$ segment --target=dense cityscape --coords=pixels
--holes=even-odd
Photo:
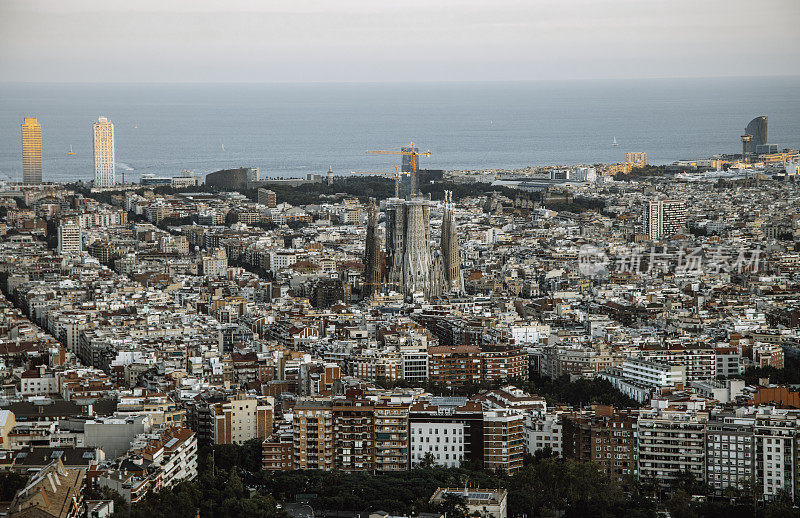
[[[744,128],[741,153],[652,166],[640,151],[624,153],[620,163],[481,170],[430,170],[423,163],[432,154],[413,145],[372,152],[398,164],[396,173],[321,172],[301,178],[263,178],[255,167],[221,170],[202,176],[186,170],[174,177],[143,176],[136,184],[116,175],[113,121],[101,116],[93,125],[94,180],[50,184],[41,163],[42,128],[34,116],[21,124],[22,182],[5,182],[0,190],[0,381],[0,499],[6,516],[226,516],[360,517],[468,515],[495,518],[526,516],[795,516],[800,495],[800,281],[800,153],[767,142],[767,116],[757,117]]]

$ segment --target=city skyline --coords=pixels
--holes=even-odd
[[[165,518],[561,518],[800,518],[800,31],[800,0],[410,0],[400,3],[360,0],[169,0],[0,0],[0,507],[7,518],[50,517]]]

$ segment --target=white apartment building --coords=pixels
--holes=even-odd
[[[152,441],[146,445],[144,450],[154,464],[160,466],[161,469],[154,488],[157,491],[163,488],[169,488],[183,480],[194,480],[197,475],[197,442],[195,433],[187,429],[181,428],[171,432],[166,436],[156,441]]]
[[[74,253],[78,254],[82,252],[82,230],[79,224],[72,220],[63,220],[58,227],[58,253],[62,255]]]
[[[622,367],[622,373],[625,380],[638,384],[657,388],[674,387],[679,384],[684,384],[686,380],[685,371],[685,367],[637,358],[631,358],[624,361]]]
[[[290,251],[270,251],[270,270],[274,273],[276,273],[282,269],[286,268],[297,262],[297,253]]]
[[[40,395],[57,394],[59,391],[58,381],[51,370],[50,372],[45,365],[40,365],[38,370],[32,370],[24,372],[20,377],[20,395],[25,396]]]
[[[744,395],[745,381],[740,379],[730,379],[722,381],[711,380],[709,381],[696,381],[688,383],[700,396],[715,400],[723,404],[735,401],[737,397]]]
[[[796,442],[800,436],[800,414],[791,411],[769,408],[761,408],[756,416],[754,432],[755,443],[756,477],[761,490],[767,499],[773,498],[782,491],[786,491],[793,497],[797,492],[800,473],[800,468],[797,464]]]
[[[716,355],[714,349],[702,347],[663,347],[665,348],[645,349],[639,353],[642,358],[672,365],[679,365],[685,367],[685,375],[686,381],[705,380],[714,379],[716,375],[717,364],[716,363]]]
[[[213,277],[225,275],[228,267],[228,259],[224,248],[219,248],[210,255],[204,255],[202,258],[202,271],[203,275]]]
[[[146,494],[167,489],[184,480],[194,480],[197,476],[197,440],[194,432],[184,428],[171,428],[151,434],[143,434],[136,437],[132,445],[130,462],[141,465],[145,460],[151,463],[150,468],[143,477],[137,473],[113,469],[107,471],[98,477],[97,484],[101,487],[108,487],[120,493],[129,504],[139,502]]]
[[[274,411],[274,399],[270,396],[256,396],[250,397],[240,394],[229,401],[217,404],[213,410],[213,439],[215,444],[242,444],[247,441],[258,437],[265,439],[271,434]]]
[[[124,225],[127,221],[127,213],[122,210],[98,210],[100,211],[86,212],[76,216],[77,220],[82,227],[87,229],[92,228],[117,226]]]
[[[459,467],[464,458],[464,444],[465,424],[461,422],[415,422],[410,425],[411,465],[416,466],[423,462],[427,454],[431,455],[433,460],[436,465],[448,467]]]
[[[744,364],[740,353],[734,350],[726,349],[716,349],[716,377],[726,377],[743,374],[744,370]]]
[[[560,413],[544,412],[531,412],[525,416],[525,430],[526,448],[529,453],[533,454],[537,451],[549,448],[555,455],[562,456],[563,452],[563,433]]]
[[[755,420],[752,416],[739,416],[729,413],[712,416],[708,423],[707,430],[707,458],[706,479],[708,484],[716,491],[722,491],[728,487],[740,488],[747,482],[755,478],[755,469],[754,438],[753,431]]]
[[[113,124],[105,117],[101,116],[93,125],[94,174],[94,185],[97,187],[110,187],[116,184],[115,173],[114,128]]]
[[[642,219],[643,233],[648,235],[652,239],[657,239],[679,233],[684,225],[686,218],[686,209],[685,202],[681,200],[651,200],[645,202],[642,215]]]

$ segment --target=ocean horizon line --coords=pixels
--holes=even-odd
[[[738,75],[682,76],[615,77],[553,78],[519,79],[452,80],[381,80],[359,81],[296,81],[292,80],[282,81],[99,81],[34,81],[0,80],[0,85],[18,86],[25,85],[73,85],[77,86],[94,85],[214,85],[259,86],[282,85],[422,85],[445,84],[503,84],[558,83],[594,82],[603,83],[637,81],[647,82],[652,81],[730,80],[757,80],[762,81],[776,79],[800,79],[800,74],[781,74],[756,76],[736,74]]]

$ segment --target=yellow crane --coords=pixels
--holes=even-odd
[[[350,171],[351,174],[357,174],[380,175],[390,175],[394,177],[395,189],[395,198],[399,198],[399,185],[400,177],[404,175],[409,175],[412,173],[406,172],[400,172],[396,166],[395,168],[395,172],[374,172],[354,171]]]
[[[403,149],[381,150],[367,150],[366,153],[369,154],[395,155],[408,156],[411,158],[411,164],[410,171],[402,174],[409,174],[411,177],[411,196],[415,197],[417,188],[416,181],[416,173],[418,169],[418,157],[423,156],[430,156],[431,154],[430,150],[426,151],[418,151],[412,141],[407,149],[411,149],[407,151]]]

